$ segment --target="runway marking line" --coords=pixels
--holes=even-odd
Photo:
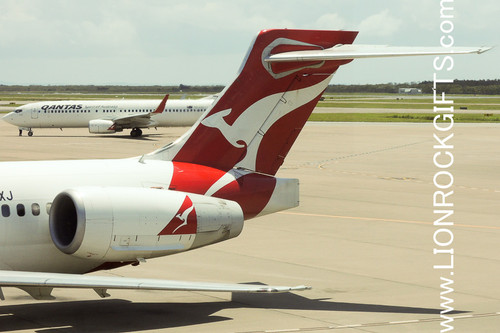
[[[361,323],[357,324],[333,325],[321,327],[314,327],[282,329],[255,331],[239,332],[242,333],[278,333],[315,331],[326,330],[334,330],[350,328],[364,328],[378,326],[383,326],[400,325],[421,323],[430,322],[437,322],[443,319],[440,317],[436,317],[432,318],[426,318],[422,319],[408,320],[385,322]],[[500,312],[494,312],[490,313],[483,313],[453,316],[452,319],[473,319],[485,317],[499,316]]]
[[[364,217],[346,216],[342,216],[323,214],[309,213],[287,212],[278,212],[278,214],[293,215],[303,216],[318,217],[330,218],[345,219],[359,220],[370,221],[377,221],[399,223],[414,224],[433,225],[433,222],[423,221],[417,221],[396,219],[380,218]],[[491,229],[500,230],[500,227],[494,226],[473,225],[461,224],[454,223],[454,226],[459,227],[467,228],[486,229]]]

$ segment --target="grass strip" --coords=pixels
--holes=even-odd
[[[354,102],[346,101],[340,102],[319,102],[318,107],[350,108],[367,108],[400,109],[431,109],[435,105],[431,102],[427,103],[421,101],[417,103],[399,102],[362,102],[358,101]],[[464,104],[460,100],[460,102],[454,104],[455,110],[460,110],[462,108],[477,110],[498,110],[500,107],[498,104]]]
[[[48,94],[0,94],[0,100],[7,101],[16,101],[20,102],[25,101],[50,101],[73,100],[105,100],[128,99],[153,99],[160,100],[165,96],[161,94],[135,94],[131,95],[125,94]],[[182,94],[174,93],[176,94],[169,94],[169,99],[180,99],[184,98],[189,99],[199,99],[208,95]]]
[[[309,117],[309,121],[345,122],[415,122],[419,123],[426,122],[432,122],[436,114],[428,113],[347,113],[314,113]],[[493,123],[500,122],[500,114],[474,114],[456,113],[453,120],[457,123]]]

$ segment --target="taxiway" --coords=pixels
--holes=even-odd
[[[438,332],[441,328],[441,272],[432,267],[439,263],[435,254],[432,196],[435,189],[432,179],[435,173],[432,124],[410,124],[308,123],[298,139],[278,175],[301,179],[301,203],[298,208],[248,221],[239,237],[229,241],[178,255],[151,260],[137,267],[127,267],[97,274],[199,281],[235,282],[257,282],[282,285],[311,285],[313,290],[290,294],[266,295],[238,295],[196,292],[110,291],[112,298],[101,300],[90,290],[54,290],[57,300],[48,302],[35,301],[20,290],[4,287],[6,301],[0,301],[0,331],[103,332],[167,331],[184,332],[299,332],[303,331],[366,332]],[[453,271],[454,291],[446,295],[453,300],[453,325],[457,332],[497,332],[500,325],[500,291],[497,278],[500,274],[500,255],[498,249],[500,234],[500,144],[500,126],[492,124],[456,124],[454,128],[454,192],[453,245],[455,262]],[[158,148],[178,137],[187,128],[164,128],[158,131],[147,130],[142,139],[132,139],[128,135],[96,136],[83,129],[37,129],[33,137],[18,137],[16,128],[0,121],[0,161],[99,158],[122,158],[141,155]]]

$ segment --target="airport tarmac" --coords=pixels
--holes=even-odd
[[[313,290],[287,294],[262,295],[192,292],[111,291],[112,298],[101,299],[91,290],[54,290],[55,301],[35,301],[20,290],[4,287],[5,301],[0,301],[0,332],[202,332],[439,332],[441,328],[441,275],[454,281],[450,286],[454,291],[444,295],[452,300],[454,332],[497,332],[500,325],[500,289],[497,284],[500,273],[500,176],[500,126],[496,124],[456,124],[452,130],[454,163],[450,170],[454,177],[452,201],[454,225],[447,227],[453,234],[454,266],[453,271],[433,269],[433,265],[443,264],[443,257],[433,255],[435,231],[432,198],[434,191],[433,177],[439,170],[433,163],[435,138],[433,124],[381,123],[308,123],[299,137],[278,175],[301,179],[301,205],[294,209],[247,221],[241,235],[229,241],[177,255],[151,260],[137,267],[127,267],[97,274],[198,281],[235,282],[255,282],[278,285],[311,285]],[[0,121],[0,161],[96,158],[120,158],[140,155],[160,147],[178,137],[187,128],[166,128],[146,131],[142,139],[131,139],[127,133],[108,136],[90,135],[86,129],[34,129],[34,137],[18,137],[17,128]]]

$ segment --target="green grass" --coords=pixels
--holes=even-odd
[[[330,94],[326,93],[322,96],[326,101],[349,100],[383,101],[394,101],[417,102],[433,102],[433,94],[411,95],[389,94],[372,94],[368,93],[364,94]],[[454,94],[452,95],[448,95],[446,96],[456,102],[473,103],[484,103],[489,104],[491,103],[500,104],[500,95],[468,95],[464,94],[460,95]]]
[[[421,109],[432,108],[432,103],[425,104],[421,103],[410,103],[390,102],[386,101],[382,102],[367,102],[355,101],[351,102],[347,101],[340,101],[336,102],[319,102],[317,107],[324,107],[347,108],[373,108],[396,109]]]
[[[432,122],[436,114],[428,113],[407,113],[403,114],[399,113],[316,113],[309,116],[309,121],[347,122],[425,122]],[[458,123],[463,123],[500,122],[500,114],[487,115],[481,114],[454,114],[454,121]]]
[[[24,93],[20,94],[0,94],[0,101],[13,101],[20,102],[21,106],[23,101],[51,101],[70,100],[74,100],[113,99],[156,99],[160,100],[165,96],[161,94],[89,94],[52,94],[48,93],[44,94],[30,93]],[[197,99],[207,95],[189,94],[170,94],[169,99],[179,99],[185,96],[188,99]]]
[[[324,94],[324,100],[318,103],[318,107],[356,108],[373,108],[396,109],[427,109],[432,110],[434,103],[432,95],[419,95],[419,97],[395,95],[379,94],[337,95],[339,96]],[[475,110],[500,110],[500,97],[496,96],[481,96],[459,95],[449,95],[447,99],[453,100],[455,109],[458,110],[462,107]]]
[[[427,109],[432,110],[434,105],[431,101],[427,103],[423,100],[414,103],[405,101],[405,102],[396,101],[392,102],[386,100],[382,102],[371,102],[369,101],[365,102],[355,101],[351,102],[347,101],[329,102],[319,102],[317,107],[355,108],[372,108],[395,109]],[[500,104],[465,103],[460,100],[455,100],[454,106],[455,110],[460,110],[461,107],[466,107],[467,109],[480,110],[500,110]]]

